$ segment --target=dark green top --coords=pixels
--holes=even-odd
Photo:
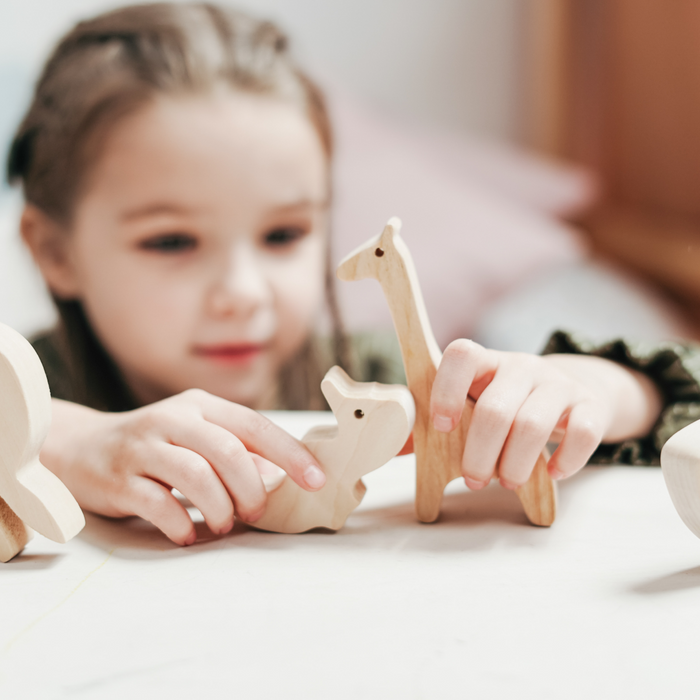
[[[578,336],[560,331],[553,334],[542,354],[562,353],[590,355],[614,361],[632,369],[642,372],[654,381],[663,396],[663,409],[659,419],[649,435],[640,439],[628,440],[620,444],[600,445],[591,459],[591,463],[613,463],[637,465],[659,465],[660,451],[665,443],[672,435],[700,418],[700,346],[692,343],[668,342],[632,342],[619,339],[598,345]]]

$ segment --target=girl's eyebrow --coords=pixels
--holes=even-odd
[[[120,216],[120,220],[125,223],[128,223],[138,219],[161,215],[181,215],[189,213],[185,208],[171,203],[155,203],[127,210]],[[329,196],[324,198],[314,199],[306,198],[276,206],[272,211],[277,214],[299,209],[315,208],[322,209],[327,208],[330,202]]]
[[[284,213],[291,210],[311,208],[314,209],[322,209],[328,207],[330,203],[330,197],[323,197],[325,198],[313,199],[307,198],[296,201],[283,204],[276,206],[271,210],[275,213]]]
[[[126,223],[143,218],[160,215],[181,215],[187,212],[184,208],[174,204],[164,203],[157,203],[155,204],[150,204],[125,211],[120,217],[121,221]]]

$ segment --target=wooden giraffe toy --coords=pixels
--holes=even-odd
[[[432,387],[441,358],[441,353],[431,329],[412,258],[407,246],[399,234],[402,222],[397,218],[391,218],[381,235],[372,239],[348,255],[338,266],[337,273],[340,279],[349,281],[371,278],[379,280],[390,309],[400,344],[408,383],[416,404],[416,420],[413,433],[417,467],[416,509],[419,520],[432,523],[438,518],[444,489],[451,480],[461,477],[461,461],[468,428],[472,417],[474,402],[468,399],[459,425],[450,433],[440,433],[433,428],[430,413],[430,397]],[[547,473],[547,453],[542,452],[528,482],[516,490],[529,520],[535,525],[548,526],[554,522],[556,511],[556,486]]]
[[[700,538],[700,421],[696,421],[676,433],[665,443],[660,456],[662,471],[672,501],[678,513],[685,524],[696,536]]]
[[[49,388],[42,364],[32,347],[19,333],[0,323],[0,562],[7,562],[22,550],[31,537],[31,528],[50,539],[63,543],[75,536],[85,525],[83,513],[74,498],[60,480],[40,463],[39,454],[49,429],[51,418],[51,400]]]
[[[327,479],[326,484],[317,492],[308,492],[299,486],[281,470],[278,477],[264,477],[268,494],[267,508],[263,517],[251,525],[257,529],[285,533],[298,533],[319,527],[337,530],[343,526],[348,516],[360,503],[366,490],[361,477],[385,464],[400,451],[410,436],[414,421],[415,409],[411,394],[405,386],[355,382],[338,366],[330,369],[324,378],[321,388],[337,420],[337,426],[316,426],[305,435],[303,442],[323,467]]]

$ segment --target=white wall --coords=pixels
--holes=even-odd
[[[299,55],[312,67],[316,66],[379,105],[418,121],[461,129],[502,139],[517,139],[520,116],[519,91],[521,57],[521,29],[528,0],[241,0],[235,4],[277,20],[291,33]],[[36,73],[51,44],[76,20],[119,3],[102,0],[1,0],[0,5],[0,75],[9,66]]]

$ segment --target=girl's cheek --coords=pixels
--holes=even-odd
[[[115,255],[109,264],[93,266],[94,273],[85,288],[84,302],[89,311],[92,321],[102,335],[117,343],[122,339],[127,343],[133,345],[168,343],[191,328],[195,321],[202,291],[202,281],[193,275],[171,274],[158,274],[158,270],[143,264],[127,255],[121,259]]]
[[[307,254],[283,280],[284,289],[278,290],[278,296],[287,300],[287,304],[290,315],[300,320],[305,320],[307,325],[314,319],[323,303],[324,293],[325,271],[323,252],[319,246],[314,246]]]
[[[288,356],[296,352],[312,332],[322,309],[324,298],[325,265],[323,251],[310,250],[303,259],[296,261],[296,265],[287,265],[284,270],[279,268],[270,275],[271,283],[274,287],[274,297],[277,301],[277,311],[280,347],[284,348],[284,355]]]

